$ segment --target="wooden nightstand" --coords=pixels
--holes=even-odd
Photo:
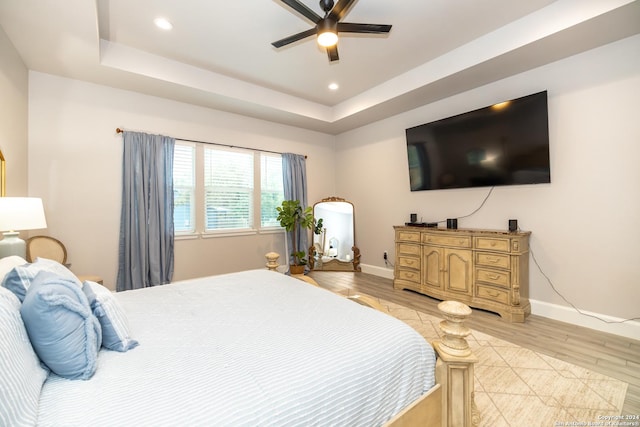
[[[100,276],[90,275],[81,275],[76,277],[82,282],[87,281],[97,282],[96,283],[103,285],[103,280]]]

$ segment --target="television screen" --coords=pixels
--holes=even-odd
[[[547,92],[545,91],[407,129],[406,136],[411,191],[474,187],[546,183],[550,182],[549,140],[548,123]]]

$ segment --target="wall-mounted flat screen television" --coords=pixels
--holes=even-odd
[[[550,170],[547,91],[537,93],[407,129],[406,136],[410,184],[411,191],[457,188],[550,183]]]

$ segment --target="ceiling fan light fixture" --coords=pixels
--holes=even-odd
[[[337,44],[338,40],[337,27],[337,22],[328,18],[326,18],[317,24],[317,41],[320,46],[327,47],[331,47]]]
[[[327,32],[319,33],[317,39],[318,44],[324,47],[330,47],[336,45],[338,40],[338,37],[336,33],[329,31],[325,31]]]
[[[320,6],[324,13],[324,18],[312,10],[300,0],[280,0],[304,18],[314,23],[316,25],[306,30],[271,43],[275,48],[280,48],[315,35],[318,45],[325,48],[329,62],[338,61],[339,57],[338,53],[339,33],[382,34],[387,34],[391,29],[392,25],[368,24],[341,22],[348,12],[350,8],[357,0],[320,0]]]

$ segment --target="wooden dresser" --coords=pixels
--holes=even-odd
[[[529,256],[529,240],[530,232],[514,232],[467,229],[428,228],[407,226],[395,226],[396,261],[394,275],[394,289],[409,289],[442,300],[456,300],[474,307],[496,312],[510,322],[524,322],[525,317],[530,313],[530,305],[528,300]]]

